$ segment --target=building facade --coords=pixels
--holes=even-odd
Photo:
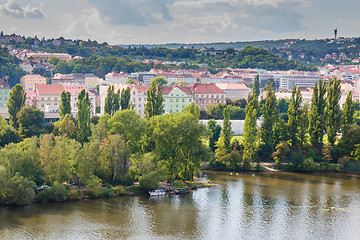
[[[205,110],[211,105],[217,104],[220,103],[226,103],[226,93],[218,87],[213,83],[205,84],[201,84],[197,83],[193,85],[190,88],[194,95],[194,101],[197,106],[201,109],[199,110]]]
[[[181,112],[184,108],[186,106],[191,104],[194,100],[194,96],[189,87],[185,86],[176,86],[172,87],[168,86],[163,86],[162,89],[163,99],[164,109],[164,113],[174,113]]]
[[[24,90],[35,90],[35,85],[38,84],[46,84],[46,78],[40,75],[31,75],[30,74],[20,77],[20,83],[22,86]]]

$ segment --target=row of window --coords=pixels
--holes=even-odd
[[[5,102],[7,99],[8,101],[8,97],[4,97]],[[3,100],[2,96],[1,98],[0,96],[0,101]]]
[[[225,103],[225,101],[223,100],[196,100],[196,103]]]
[[[172,101],[173,103],[173,99],[172,98],[169,99],[171,103]],[[184,101],[185,103],[185,99],[181,99],[183,103]],[[176,102],[179,102],[179,99],[176,99]],[[192,99],[189,99],[189,102],[192,102]],[[166,102],[166,99],[164,99],[164,102]]]
[[[223,95],[195,95],[196,98],[225,98],[225,96]]]

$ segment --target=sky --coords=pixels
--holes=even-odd
[[[0,0],[0,30],[7,34],[15,33],[24,36],[52,38],[62,37],[71,39],[94,40],[111,44],[145,44],[230,42],[243,41],[272,40],[293,38],[300,39],[332,38],[334,28],[338,28],[338,36],[349,37],[360,37],[360,19],[359,14],[360,0],[214,0]]]

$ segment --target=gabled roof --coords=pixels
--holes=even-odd
[[[192,92],[194,92],[194,94],[205,94],[209,93],[220,94],[225,94],[225,92],[218,87],[213,83],[205,84],[195,83],[197,84],[192,85],[191,88]]]
[[[141,93],[145,93],[150,89],[151,85],[139,85],[135,84],[137,85],[131,85],[130,87],[131,91],[134,87],[137,91],[137,92]]]
[[[36,86],[36,90],[39,95],[61,95],[62,90],[63,91],[67,91],[70,92],[71,95],[78,95],[82,89],[86,89],[84,90],[90,95],[88,96],[93,96],[94,94],[92,93],[83,86],[81,85],[71,85],[49,84],[37,84]]]

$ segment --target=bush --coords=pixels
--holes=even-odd
[[[160,177],[157,171],[153,171],[148,174],[144,175],[139,178],[139,186],[141,190],[146,191],[154,190],[154,189],[158,188],[158,183],[160,179]]]
[[[72,189],[74,190],[70,190],[68,194],[67,200],[73,201],[78,200],[80,200],[82,195],[80,190],[76,190]]]
[[[114,187],[114,191],[116,195],[127,195],[128,193],[127,189],[123,186],[119,185],[119,186]]]
[[[15,176],[8,180],[4,182],[2,189],[0,189],[0,194],[2,197],[2,202],[9,205],[23,205],[30,204],[34,198],[35,194],[33,187],[36,186],[34,182],[24,177],[20,176],[20,174],[16,172]]]
[[[345,167],[345,171],[350,172],[360,172],[360,163],[356,161],[350,161],[346,163],[344,167]]]
[[[306,171],[314,171],[316,167],[314,162],[312,158],[308,157],[310,158],[306,158],[299,166],[299,170]]]
[[[104,197],[108,197],[106,198],[110,197],[113,197],[115,194],[114,190],[110,188],[105,188],[107,189],[101,189],[99,192],[99,196]]]
[[[53,186],[49,189],[40,191],[37,195],[36,198],[37,202],[43,203],[54,202],[59,202],[64,201],[68,199],[69,191],[65,185],[55,182]]]
[[[101,179],[100,179],[96,176],[91,176],[86,182],[87,189],[86,191],[86,195],[92,198],[95,198],[99,196],[99,193],[101,185]]]

